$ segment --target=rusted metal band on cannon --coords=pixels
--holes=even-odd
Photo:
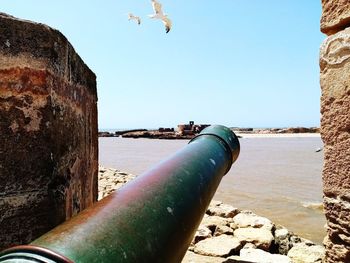
[[[31,243],[31,245],[42,247],[58,253],[75,262],[89,263],[98,262],[109,262],[113,263],[122,262],[165,262],[169,263],[181,262],[213,196],[222,178],[236,159],[239,153],[239,143],[237,138],[228,128],[221,126],[212,126],[207,128],[198,136],[182,149],[99,202]],[[10,253],[0,254],[0,259]]]

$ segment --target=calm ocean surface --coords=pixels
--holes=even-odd
[[[320,206],[322,199],[322,176],[323,152],[314,152],[318,148],[323,146],[320,137],[290,137],[288,138],[240,138],[241,150],[240,156],[229,172],[223,179],[214,198],[239,208],[251,210],[259,215],[266,216],[274,222],[283,225],[301,236],[321,244],[325,234],[324,226],[326,222]],[[189,141],[178,140],[125,139],[121,138],[99,138],[99,157],[100,165],[113,168],[138,175],[186,145]]]

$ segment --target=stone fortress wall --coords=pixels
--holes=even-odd
[[[322,91],[321,104],[321,134],[324,145],[324,167],[323,172],[324,194],[324,203],[328,234],[324,242],[326,249],[326,258],[325,262],[331,263],[336,262],[350,262],[350,1],[340,0],[322,0],[322,7],[323,11],[321,19],[321,31],[328,36],[322,44],[320,52],[320,82]]]
[[[98,145],[97,132],[97,105],[96,76],[84,63],[64,36],[59,32],[45,25],[19,19],[0,13],[0,164],[0,249],[17,244],[26,244],[90,205],[97,200]]]

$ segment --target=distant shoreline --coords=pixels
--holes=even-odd
[[[239,138],[280,138],[303,137],[320,137],[319,128],[305,128],[300,128],[273,129],[242,129],[230,128]],[[111,132],[105,131],[101,131],[98,133],[99,137],[118,137],[120,136],[124,138],[138,138],[161,139],[191,139],[199,134],[191,131],[185,133],[176,131],[172,128],[173,129],[167,128],[169,129],[157,130],[137,129]]]
[[[308,137],[321,137],[320,133],[283,133],[285,134],[277,133],[271,133],[267,134],[257,133],[243,133],[235,132],[236,135],[241,137],[244,138],[283,138]]]
[[[271,133],[271,134],[251,133],[241,133],[235,132],[236,136],[240,138],[319,138],[321,137],[320,133],[296,133],[280,134],[274,133],[276,134]],[[181,137],[175,138],[177,137],[167,138],[161,138],[143,137],[143,138],[156,139],[192,139],[189,137]],[[114,136],[111,134],[106,135],[101,135],[98,137],[119,137],[119,136]],[[128,137],[124,136],[120,136],[121,137],[126,138],[142,138],[142,137],[143,136],[137,137],[131,137],[133,136]]]

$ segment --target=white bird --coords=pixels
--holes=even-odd
[[[319,152],[322,151],[323,148],[320,147],[316,149],[315,152]]]
[[[150,0],[152,1],[152,5],[154,12],[154,14],[153,15],[149,15],[150,18],[155,19],[160,19],[163,23],[165,26],[166,32],[167,34],[170,30],[172,26],[172,22],[171,21],[168,17],[166,13],[165,15],[162,10],[162,6],[159,2],[155,0]]]
[[[139,26],[141,24],[141,20],[140,17],[136,16],[131,13],[130,14],[129,12],[128,17],[129,22],[131,20],[135,20]]]

